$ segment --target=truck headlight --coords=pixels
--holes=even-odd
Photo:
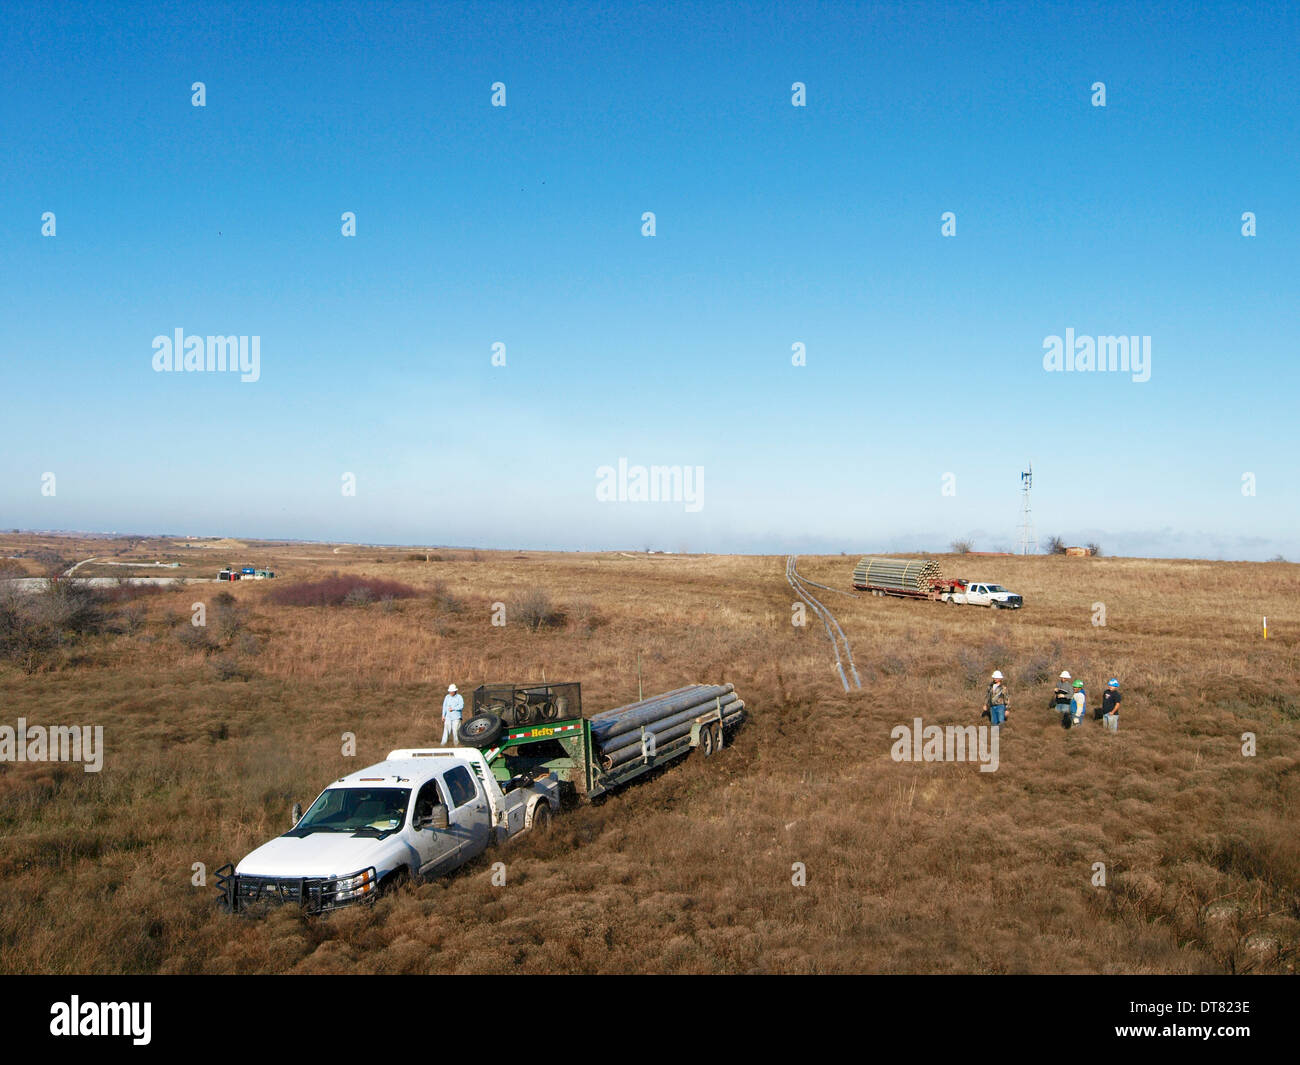
[[[340,900],[353,898],[365,895],[374,890],[376,885],[376,870],[371,868],[344,878],[337,879],[334,885],[337,892],[336,899]]]

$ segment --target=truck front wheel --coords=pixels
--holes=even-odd
[[[383,877],[378,886],[378,896],[386,896],[410,882],[410,871],[408,867],[402,866]]]

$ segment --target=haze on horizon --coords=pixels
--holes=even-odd
[[[10,165],[0,169],[0,386],[8,399],[0,464],[0,527],[503,548],[668,550],[746,553],[945,550],[958,537],[983,550],[1016,550],[1020,471],[1033,460],[1036,535],[1099,543],[1108,555],[1239,559],[1300,558],[1299,428],[1284,412],[1295,388],[1300,215],[1295,196],[1300,14],[1281,3],[1218,11],[1152,4],[1083,4],[1021,13],[931,4],[751,5],[744,11],[503,4],[492,21],[470,5],[389,4],[341,27],[329,9],[16,5],[0,9],[0,133]],[[598,470],[620,464],[703,469],[701,503],[601,501]],[[157,337],[258,337],[257,375],[157,370]],[[1045,369],[1051,338],[1150,338],[1150,375]]]

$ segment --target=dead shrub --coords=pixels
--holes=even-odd
[[[549,592],[539,587],[535,587],[526,592],[514,608],[514,617],[533,632],[562,625],[566,617],[565,613],[554,606]]]
[[[303,606],[321,606],[360,605],[385,596],[394,599],[412,598],[418,594],[416,589],[406,584],[393,580],[334,574],[328,577],[313,581],[299,582],[276,587],[267,598],[276,605]]]
[[[463,613],[466,607],[465,602],[460,598],[450,591],[445,581],[438,581],[434,586],[432,594],[432,600],[436,610],[440,614],[447,614],[454,615]]]
[[[214,659],[212,663],[213,671],[219,681],[237,680],[249,680],[253,674],[251,670],[234,654],[222,654]]]

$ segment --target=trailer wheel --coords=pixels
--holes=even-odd
[[[462,724],[459,734],[460,739],[469,745],[482,748],[490,746],[499,739],[503,730],[503,722],[497,715],[489,713],[481,713],[473,716]]]
[[[711,757],[714,751],[714,738],[713,731],[711,726],[706,725],[701,728],[699,733],[700,739],[699,745],[704,757]]]

